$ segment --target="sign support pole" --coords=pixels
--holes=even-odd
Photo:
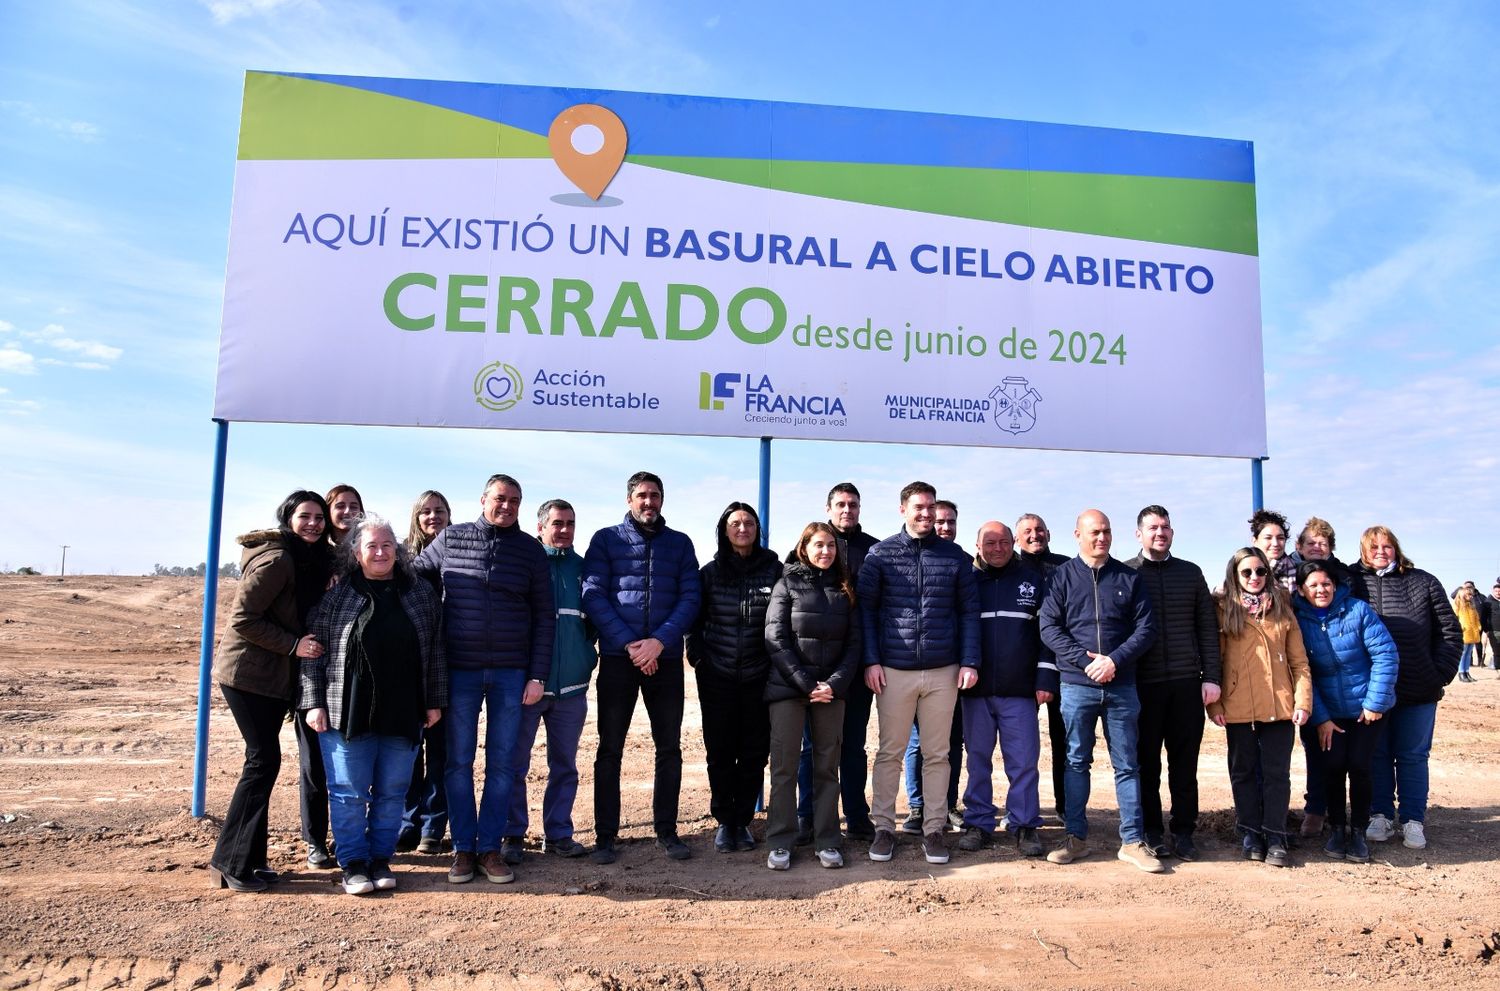
[[[1251,477],[1252,513],[1259,511],[1264,508],[1262,467],[1265,459],[1260,458],[1250,460]]]
[[[760,438],[759,459],[759,486],[758,509],[761,524],[760,535],[762,546],[770,547],[770,499],[771,437],[764,436]]]
[[[194,774],[191,813],[195,819],[205,816],[212,664],[216,618],[219,561],[228,431],[228,420],[215,419],[216,437],[207,551],[205,560],[204,597],[199,667],[198,702],[194,758]]]

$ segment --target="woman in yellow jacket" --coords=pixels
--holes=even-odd
[[[1482,623],[1477,609],[1473,601],[1474,590],[1466,584],[1460,588],[1451,602],[1461,627],[1463,647],[1459,667],[1458,677],[1460,681],[1469,682],[1476,681],[1469,672],[1482,635]]]
[[[1226,730],[1229,774],[1245,858],[1279,867],[1290,865],[1286,827],[1290,790],[1290,760],[1297,728],[1307,722],[1312,706],[1312,683],[1304,642],[1287,592],[1271,578],[1271,565],[1264,553],[1253,546],[1236,551],[1228,562],[1223,590],[1217,597],[1223,672],[1221,699],[1207,707],[1210,720]]]

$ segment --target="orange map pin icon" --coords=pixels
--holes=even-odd
[[[590,198],[597,201],[615,176],[625,157],[628,141],[625,125],[617,115],[605,107],[593,104],[580,104],[568,108],[559,113],[550,126],[548,140],[554,161],[565,176]]]

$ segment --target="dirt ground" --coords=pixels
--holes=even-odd
[[[931,867],[905,842],[890,864],[872,864],[856,842],[844,871],[820,870],[804,850],[787,874],[767,871],[763,853],[714,854],[698,714],[690,677],[681,826],[693,859],[670,862],[649,841],[650,745],[640,710],[626,752],[625,846],[613,867],[529,853],[514,885],[445,883],[446,857],[397,856],[400,890],[356,899],[301,863],[292,735],[272,806],[272,865],[291,875],[265,895],[211,890],[204,868],[242,759],[240,739],[219,695],[213,697],[207,819],[190,816],[201,584],[188,578],[0,578],[0,989],[376,988],[587,989],[1149,988],[1492,987],[1500,986],[1500,763],[1500,683],[1491,669],[1478,669],[1479,684],[1453,686],[1440,710],[1425,852],[1382,843],[1369,866],[1330,861],[1316,850],[1298,849],[1293,870],[1242,862],[1234,840],[1221,733],[1209,726],[1201,762],[1203,860],[1151,877],[1113,859],[1113,789],[1104,753],[1095,765],[1094,858],[1066,867],[1020,858],[1013,848],[955,856],[945,867]],[[580,840],[591,841],[591,727],[582,754],[584,781],[576,814]],[[539,758],[530,783],[533,805],[540,801]],[[1061,840],[1058,825],[1042,830],[1049,847]],[[1051,807],[1050,777],[1043,772],[1043,806]]]

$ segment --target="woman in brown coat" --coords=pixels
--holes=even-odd
[[[1290,793],[1290,761],[1296,729],[1307,722],[1312,706],[1312,682],[1302,636],[1287,592],[1271,578],[1272,565],[1259,548],[1245,546],[1229,559],[1222,593],[1217,597],[1224,682],[1220,699],[1207,707],[1212,722],[1226,729],[1229,771],[1236,813],[1246,858],[1281,867],[1289,866],[1286,822]]]
[[[242,773],[222,823],[219,839],[209,864],[212,884],[238,891],[261,891],[275,875],[266,867],[269,800],[282,761],[278,733],[295,697],[298,658],[318,658],[324,650],[316,640],[303,634],[308,616],[326,588],[331,568],[330,546],[323,538],[327,515],[325,500],[312,491],[297,491],[288,496],[277,512],[279,529],[259,531],[238,538],[243,547],[242,572],[229,621],[215,660],[214,674],[246,745]]]

